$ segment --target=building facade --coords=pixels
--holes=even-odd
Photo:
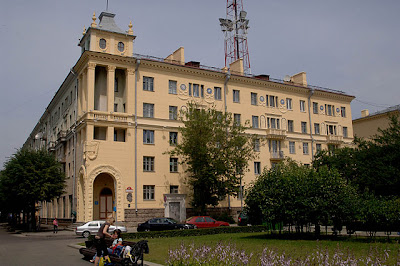
[[[362,110],[360,118],[353,120],[353,125],[354,135],[362,138],[369,139],[373,136],[380,133],[377,128],[384,129],[388,128],[390,123],[389,116],[392,115],[400,115],[400,105],[396,105],[375,113],[369,114],[369,109]]]
[[[120,221],[133,225],[155,216],[168,216],[183,221],[191,210],[188,201],[192,193],[185,183],[185,166],[180,163],[180,159],[166,154],[180,139],[179,127],[183,125],[179,120],[179,112],[186,107],[188,102],[195,102],[204,107],[213,105],[218,109],[232,113],[235,121],[242,123],[250,122],[249,134],[255,134],[266,140],[264,145],[255,144],[254,148],[259,158],[248,163],[250,171],[243,175],[244,188],[262,172],[287,157],[309,165],[316,151],[351,144],[353,135],[350,104],[354,97],[341,92],[308,85],[305,72],[280,80],[272,80],[266,75],[244,75],[242,59],[234,62],[227,68],[220,69],[202,66],[199,62],[185,61],[184,48],[180,47],[165,59],[135,54],[133,44],[134,37],[131,23],[124,32],[114,23],[114,14],[103,12],[97,25],[94,14],[92,24],[83,34],[80,44],[82,51],[81,56],[60,87],[24,145],[33,148],[45,148],[53,152],[63,164],[67,179],[67,190],[63,196],[51,202],[42,202],[41,217],[71,218],[71,213],[76,213],[77,221],[88,221],[94,219],[103,219],[112,214]],[[221,202],[219,208],[230,210],[233,215],[243,204],[243,196],[237,198],[231,197]]]

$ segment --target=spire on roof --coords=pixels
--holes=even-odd
[[[132,25],[133,27],[131,20],[128,26],[129,26],[128,34],[133,35]]]
[[[82,35],[84,35],[86,34],[86,28],[85,25],[82,33]]]
[[[94,21],[91,23],[91,27],[95,28],[97,26],[96,22],[96,18],[95,13],[94,11],[92,19]]]

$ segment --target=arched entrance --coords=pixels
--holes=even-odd
[[[110,174],[106,173],[99,173],[95,179],[93,185],[93,219],[95,220],[99,219],[103,220],[114,214],[113,213],[115,204],[115,201],[114,178]]]

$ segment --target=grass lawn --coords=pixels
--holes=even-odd
[[[168,257],[168,249],[178,249],[183,242],[187,245],[194,243],[195,246],[207,245],[208,246],[214,246],[220,242],[227,244],[235,244],[237,249],[246,250],[246,253],[253,253],[252,265],[256,265],[259,261],[258,256],[266,246],[280,254],[284,253],[294,259],[299,258],[303,258],[316,251],[318,247],[324,249],[328,249],[330,254],[333,254],[338,247],[345,252],[349,252],[358,258],[367,256],[371,248],[378,251],[382,255],[384,249],[389,250],[391,261],[390,265],[396,265],[398,254],[400,247],[398,238],[394,238],[390,243],[383,239],[379,238],[372,240],[362,237],[339,238],[336,240],[312,240],[290,239],[278,238],[278,236],[263,232],[264,233],[246,233],[224,234],[189,237],[176,237],[166,238],[148,239],[150,253],[145,255],[145,260],[161,264],[164,264]]]

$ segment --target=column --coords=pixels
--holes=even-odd
[[[126,70],[126,95],[126,108],[125,112],[128,114],[133,114],[134,112],[134,103],[135,101],[134,96],[135,98],[134,89],[135,91],[134,84],[134,78],[135,70],[132,68],[130,68]]]
[[[113,112],[114,110],[114,93],[115,75],[115,71],[116,67],[114,66],[110,66],[110,64],[107,68],[108,72],[107,73],[107,108],[108,112]]]
[[[77,106],[77,117],[80,117],[82,114],[83,108],[82,110],[83,102],[83,74],[81,73],[78,77],[78,86],[77,90],[78,90],[76,102]],[[75,95],[74,96],[75,98]]]
[[[86,86],[87,96],[87,111],[89,112],[94,110],[94,100],[95,80],[95,70],[96,64],[94,63],[88,63],[87,68]]]

